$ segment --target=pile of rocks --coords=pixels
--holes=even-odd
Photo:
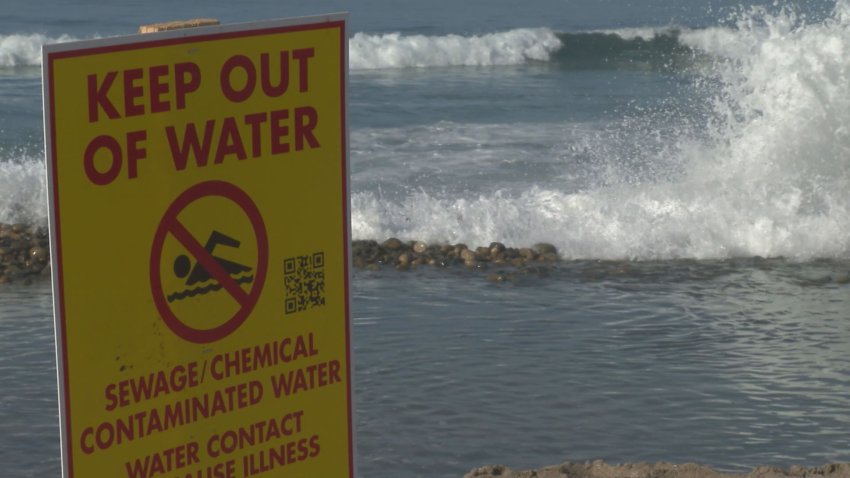
[[[663,462],[653,464],[645,463],[633,463],[613,465],[599,460],[593,462],[579,463],[568,463],[533,470],[515,471],[504,466],[494,465],[477,468],[466,474],[463,478],[626,478],[788,478],[793,477],[804,478],[850,478],[850,464],[832,464],[808,468],[800,466],[793,466],[788,469],[768,466],[757,467],[748,473],[727,473],[719,472],[703,465],[691,464],[674,464]]]
[[[470,268],[484,270],[491,266],[511,266],[515,268],[552,264],[560,260],[555,246],[547,243],[538,243],[531,247],[519,248],[506,247],[503,243],[494,242],[489,245],[471,248],[464,244],[428,244],[422,241],[412,241],[404,242],[396,238],[391,238],[381,243],[373,240],[357,240],[352,242],[351,250],[354,267],[377,270],[384,266],[393,267],[398,270],[407,270],[420,266],[446,267],[460,265]]]
[[[492,281],[514,280],[517,276],[531,274],[545,275],[550,267],[561,260],[554,245],[540,242],[530,247],[518,248],[508,247],[496,241],[487,246],[469,247],[464,244],[428,244],[422,241],[402,241],[396,238],[391,238],[379,243],[374,240],[354,240],[351,245],[353,267],[374,270],[390,267],[402,272],[422,266],[442,267],[459,266],[481,271],[492,270],[487,277]],[[37,279],[49,276],[49,239],[46,227],[21,224],[0,224],[0,283],[30,283]]]
[[[0,284],[9,283],[30,283],[39,278],[48,277],[49,273],[48,265],[50,260],[48,231],[45,227],[33,226],[22,224],[8,224],[0,223]]]

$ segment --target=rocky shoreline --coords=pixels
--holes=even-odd
[[[389,268],[404,271],[428,267],[438,268],[459,267],[485,272],[487,279],[496,282],[513,280],[526,275],[547,275],[551,267],[561,260],[554,245],[544,243],[520,248],[508,247],[496,241],[486,246],[469,247],[464,244],[428,244],[422,241],[402,241],[396,238],[391,238],[381,242],[370,240],[356,240],[351,243],[352,262],[355,268],[374,270]],[[49,276],[50,252],[48,232],[45,226],[0,223],[0,284],[13,283],[30,283]]]
[[[48,267],[50,259],[48,231],[46,227],[21,224],[10,224],[0,223],[0,284],[13,283],[20,283],[29,284],[41,278],[49,277],[50,268]]]
[[[392,268],[399,271],[407,271],[422,267],[440,268],[461,267],[472,270],[487,272],[487,279],[494,282],[514,280],[525,275],[547,276],[554,264],[562,261],[555,246],[548,243],[537,243],[530,247],[515,248],[506,246],[499,242],[493,242],[486,246],[469,247],[465,244],[431,244],[421,241],[402,241],[397,238],[391,238],[379,243],[373,240],[352,240],[351,249],[353,267],[376,271],[385,268]]]
[[[729,473],[719,472],[707,466],[690,463],[686,464],[675,464],[663,462],[652,464],[646,463],[608,464],[601,460],[591,462],[577,463],[567,462],[562,464],[532,470],[516,471],[501,465],[490,465],[474,469],[467,473],[463,478],[640,478],[788,478],[792,477],[807,478],[850,478],[850,463],[825,465],[816,467],[805,467],[797,465],[784,469],[778,467],[762,466],[754,469],[747,473]]]

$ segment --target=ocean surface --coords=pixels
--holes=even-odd
[[[211,16],[227,23],[349,10],[352,237],[486,245],[495,240],[517,248],[544,241],[556,245],[563,260],[545,276],[531,275],[503,283],[489,283],[486,273],[463,269],[353,271],[352,298],[357,462],[361,478],[460,477],[471,468],[492,462],[520,468],[583,460],[700,462],[726,470],[850,461],[850,59],[850,1],[536,0],[525,2],[494,0],[407,2],[372,0],[210,2],[4,0],[0,26],[0,222],[44,222],[46,217],[40,53],[41,44],[133,33],[142,23]],[[0,464],[6,477],[57,477],[60,470],[50,284],[0,287]]]

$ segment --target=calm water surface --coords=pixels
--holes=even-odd
[[[697,461],[729,470],[767,464],[788,465],[850,460],[850,321],[846,320],[850,299],[845,281],[850,263],[833,261],[799,264],[776,260],[634,263],[583,261],[565,263],[545,277],[531,274],[506,283],[490,283],[482,273],[457,270],[354,272],[353,307],[357,442],[360,477],[457,477],[481,463],[503,463],[516,468],[600,458],[615,461]],[[6,287],[0,293],[0,425],[0,459],[10,476],[59,476],[55,371],[49,286],[40,284],[29,287]]]

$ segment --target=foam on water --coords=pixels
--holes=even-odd
[[[638,40],[649,41],[659,36],[672,36],[678,34],[681,28],[672,27],[641,27],[623,28],[611,29],[595,30],[591,33],[601,33],[609,35],[614,35],[625,40]]]
[[[33,157],[26,153],[14,152],[7,152],[0,149],[0,223],[13,223],[46,224],[47,211],[45,205],[47,201],[46,194],[46,181],[44,165],[42,158]]]
[[[352,130],[353,185],[352,224],[354,238],[403,238],[483,244],[495,240],[518,246],[540,241],[553,242],[567,258],[653,259],[752,256],[783,256],[801,259],[849,257],[850,253],[850,79],[850,2],[841,0],[828,20],[808,25],[790,9],[772,13],[757,8],[738,14],[730,24],[697,30],[658,28],[612,31],[624,39],[676,34],[679,42],[708,55],[713,61],[695,72],[697,97],[707,98],[708,119],[697,120],[683,112],[662,129],[640,131],[641,118],[605,126],[568,123],[467,125],[452,123]],[[351,39],[350,67],[364,69],[426,66],[519,64],[532,60],[546,60],[563,46],[551,29],[516,29],[482,36],[356,35]],[[46,215],[43,162],[29,153],[0,150],[0,222],[43,221]],[[12,35],[0,37],[0,66],[36,65],[40,44],[69,38]]]
[[[850,257],[850,123],[850,63],[846,60],[850,47],[850,5],[840,2],[831,20],[807,26],[790,10],[771,14],[757,8],[739,15],[734,29],[708,29],[685,40],[720,56],[709,73],[696,86],[714,90],[711,121],[694,127],[684,122],[671,150],[683,173],[672,178],[621,182],[577,192],[547,185],[514,192],[496,183],[491,194],[458,195],[420,188],[400,200],[384,200],[373,192],[359,192],[353,196],[353,233],[355,238],[395,236],[477,244],[498,240],[517,245],[546,240],[555,243],[567,258],[662,259],[683,257],[716,258],[743,256],[782,256],[800,259]]]
[[[58,43],[73,41],[76,39],[68,35],[62,35],[58,37],[50,37],[40,34],[14,34],[10,35],[0,35],[0,68],[6,68],[28,66],[40,66],[42,61],[41,54],[41,48],[43,44]]]
[[[529,61],[550,61],[563,45],[563,41],[556,32],[547,28],[521,28],[482,35],[465,36],[453,34],[439,36],[405,35],[398,33],[374,34],[358,32],[349,40],[350,54],[349,63],[352,70],[363,70],[460,66],[498,66],[523,64]],[[65,34],[55,37],[34,33],[24,34],[0,35],[0,68],[10,68],[41,65],[41,48],[43,44],[60,43],[77,40],[74,36]],[[626,41],[650,41],[659,36],[675,37],[682,29],[671,27],[647,27],[592,31],[586,34],[599,33],[618,37]],[[585,33],[568,34],[581,37]]]
[[[515,65],[532,60],[547,61],[552,53],[561,47],[561,42],[552,30],[544,28],[516,29],[508,31],[477,36],[446,35],[442,36],[404,35],[397,33],[375,35],[357,32],[350,40],[349,64],[352,70],[421,67],[468,66]]]

